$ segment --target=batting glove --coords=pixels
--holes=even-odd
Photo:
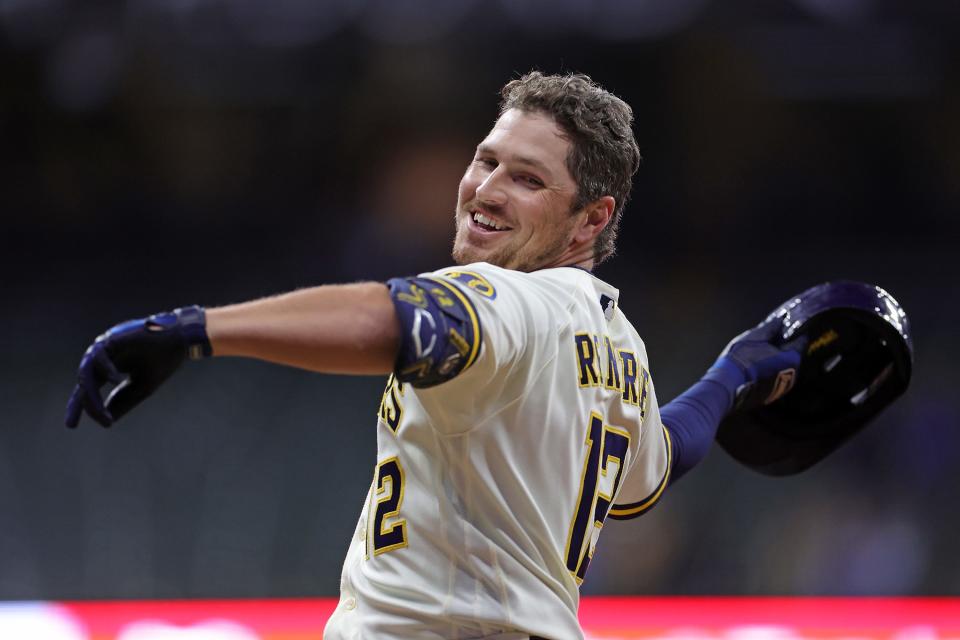
[[[211,356],[212,350],[206,331],[205,310],[197,305],[118,324],[99,336],[85,352],[78,369],[78,382],[67,404],[65,423],[68,428],[76,428],[84,411],[101,426],[108,427],[155,391],[187,358],[194,359]],[[104,401],[101,395],[101,388],[108,383],[116,385]]]
[[[747,410],[758,406],[771,404],[791,390],[796,381],[807,339],[803,337],[782,344],[782,323],[780,318],[772,315],[767,320],[734,338],[725,348],[718,359],[704,378],[715,380],[734,390],[733,411]]]

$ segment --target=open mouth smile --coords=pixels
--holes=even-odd
[[[484,214],[477,211],[470,212],[471,227],[484,232],[491,233],[506,231],[511,230],[511,227],[505,225]]]

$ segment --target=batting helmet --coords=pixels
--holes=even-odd
[[[793,297],[771,313],[767,320],[780,319],[781,327],[778,339],[780,345],[805,335],[807,342],[793,388],[771,404],[732,414],[722,421],[716,440],[736,460],[764,474],[778,476],[800,473],[825,457],[862,428],[876,415],[907,389],[913,362],[913,347],[907,315],[896,300],[880,287],[857,282],[839,281],[815,286]]]

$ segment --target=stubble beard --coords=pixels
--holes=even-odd
[[[485,262],[502,268],[526,272],[532,272],[551,262],[561,255],[567,245],[566,234],[559,234],[555,237],[544,247],[535,253],[531,253],[522,246],[518,248],[509,243],[492,250],[484,250],[469,245],[465,242],[458,242],[461,232],[461,227],[470,224],[468,220],[455,215],[456,233],[451,257],[458,266],[478,262]],[[466,236],[467,231],[462,231]]]

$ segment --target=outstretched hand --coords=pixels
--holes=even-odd
[[[782,323],[780,317],[772,314],[767,320],[737,336],[725,348],[712,369],[735,369],[742,374],[744,382],[737,387],[733,405],[734,412],[772,403],[783,396],[794,386],[807,340],[805,336],[782,344]]]
[[[68,401],[65,420],[66,427],[76,428],[83,411],[103,427],[108,427],[155,391],[187,358],[196,359],[212,355],[212,350],[206,331],[204,310],[197,305],[118,324],[99,336],[83,355],[78,370],[78,381]],[[104,401],[101,394],[102,388],[109,383],[115,385]]]

